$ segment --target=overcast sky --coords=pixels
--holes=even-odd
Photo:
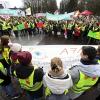
[[[22,1],[24,0],[0,0],[0,1],[4,2],[2,1],[6,1],[10,4],[8,6],[12,7],[12,8],[16,6],[17,7],[22,7],[23,6],[23,2]],[[57,2],[58,9],[60,6],[60,2],[63,0],[56,0]]]
[[[60,6],[60,2],[63,0],[56,0],[57,2],[58,9]]]
[[[22,1],[24,0],[0,0],[1,3],[2,1],[2,3],[6,1],[6,4],[7,6],[12,8],[16,6],[17,8],[18,6],[18,8],[23,6],[23,2]]]

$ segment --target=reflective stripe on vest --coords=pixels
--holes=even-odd
[[[68,29],[71,29],[73,25],[72,24],[68,24]]]
[[[8,62],[10,49],[8,48],[4,48],[4,51],[2,53],[2,57],[5,58],[6,61]]]
[[[92,78],[87,76],[81,72],[80,73],[80,79],[77,84],[74,85],[71,89],[73,92],[78,93],[84,92],[86,90],[92,87],[98,80],[98,78]]]
[[[51,90],[47,87],[45,89],[45,96],[50,96],[52,94]],[[68,90],[65,90],[64,92],[65,96],[68,92]]]
[[[41,82],[35,82],[37,83],[33,84],[34,75],[34,71],[33,71],[30,76],[26,79],[19,79],[20,84],[22,88],[27,90],[30,91],[36,91],[40,89],[43,83],[42,84],[42,80]]]
[[[13,30],[16,31],[17,29],[17,27],[15,26],[13,26]]]
[[[3,22],[2,28],[3,30],[7,30],[6,23],[7,22]]]
[[[6,75],[7,73],[6,69],[4,67],[0,61],[0,71],[4,74]],[[0,79],[0,84],[5,80],[1,79]]]
[[[98,60],[99,65],[100,64],[100,60]]]

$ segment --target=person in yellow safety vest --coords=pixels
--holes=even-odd
[[[17,28],[18,24],[16,20],[15,23],[13,23],[12,29],[14,33],[16,38],[18,38],[18,26]]]
[[[9,36],[5,35],[1,37],[1,41],[0,50],[0,54],[1,58],[0,56],[0,61],[3,65],[6,69],[7,68],[8,71],[10,67],[9,62],[9,58],[10,46],[9,48],[8,44],[10,40]]]
[[[96,60],[95,61],[96,55],[96,48],[91,46],[83,46],[81,50],[81,55],[80,53],[81,58],[80,61],[76,62],[75,66],[74,64],[73,67],[69,69],[70,74],[71,74],[74,85],[69,91],[69,95],[71,100],[73,100],[77,98],[83,93],[87,90],[89,89],[94,85],[95,85],[98,80],[98,77],[100,77],[100,66]]]
[[[10,48],[10,52],[9,57],[11,61],[11,63],[18,63],[17,54],[17,53],[22,51],[22,45],[18,43],[8,43],[8,44]]]
[[[100,44],[97,49],[97,54],[96,58],[99,64],[100,64]]]
[[[14,69],[14,64],[18,64],[19,63],[17,57],[17,53],[22,51],[22,45],[18,43],[8,43],[8,44],[10,48],[9,59],[10,57],[10,66],[11,64],[10,69],[10,73],[12,76],[12,73],[15,68]]]
[[[68,98],[70,97],[66,94],[68,94],[68,89],[72,87],[73,85],[73,84],[70,74],[68,74],[67,70],[64,70],[63,65],[63,64],[60,58],[56,57],[55,57],[51,59],[51,70],[46,73],[44,77],[44,81],[45,91],[46,100],[69,100]]]
[[[13,65],[20,63],[19,62],[17,58],[17,53],[22,51],[22,45],[18,43],[8,43],[8,44],[10,48],[9,59],[10,57],[10,74],[12,81],[13,79],[12,83],[15,90],[16,98],[19,98],[23,92],[23,91],[19,85],[19,82],[17,78],[15,76],[14,78],[13,71],[17,68]],[[17,87],[17,88],[16,89],[16,87]]]
[[[37,68],[35,69],[34,65],[31,64],[32,56],[30,52],[26,51],[21,51],[23,52],[18,52],[17,55],[17,59],[18,57],[19,64],[16,64],[15,67],[16,68],[14,72],[14,75],[18,78],[21,88],[25,90],[26,91],[27,99],[30,100],[39,99],[43,97],[43,81],[42,83],[43,76],[43,72],[42,68]]]
[[[5,21],[4,20],[2,25],[3,35],[9,35],[8,31],[7,28],[8,30],[7,26],[7,22]]]
[[[97,54],[96,59],[100,65],[100,44],[97,49]],[[98,87],[96,87],[99,92],[100,90],[100,77],[96,85]],[[97,98],[96,99],[96,100],[100,100],[100,93]]]
[[[8,98],[9,95],[10,99],[12,99],[16,96],[14,96],[15,94],[13,93],[15,93],[11,82],[11,78],[8,73],[6,67],[5,69],[3,65],[0,61],[0,92],[5,93]]]

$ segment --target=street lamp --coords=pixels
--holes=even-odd
[[[87,10],[87,3],[89,2],[85,1],[85,10]]]

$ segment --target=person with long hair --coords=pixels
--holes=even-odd
[[[55,57],[51,59],[51,69],[45,74],[44,79],[45,93],[46,100],[69,100],[69,96],[67,95],[68,93],[68,89],[72,87],[73,85],[72,80],[70,74],[66,73],[68,72],[64,70],[63,64],[61,59],[57,57]]]

